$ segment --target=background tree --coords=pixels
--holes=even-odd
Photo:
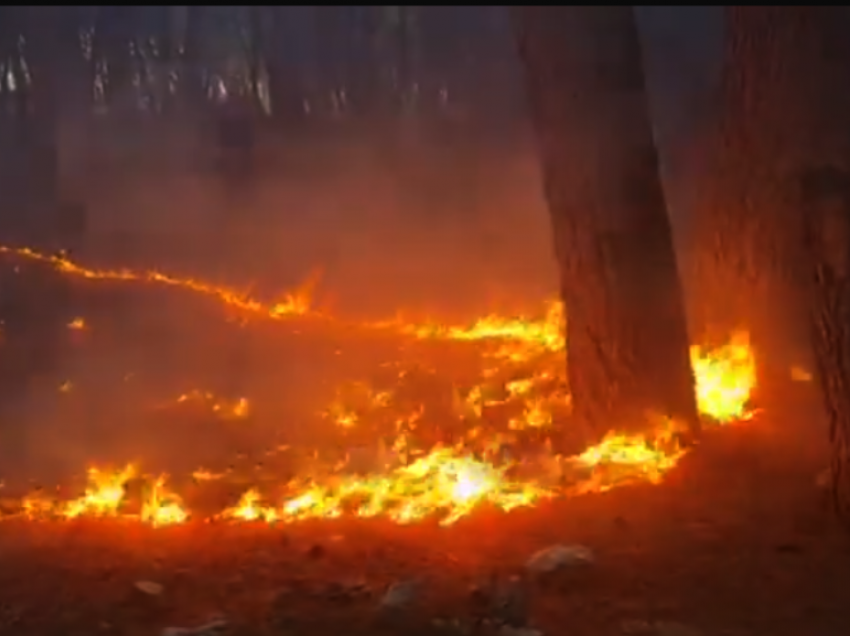
[[[632,7],[534,7],[513,7],[513,16],[542,163],[545,191],[549,205],[567,315],[568,371],[576,412],[597,437],[611,428],[645,427],[647,410],[679,418],[696,430],[698,426],[688,348],[687,328],[671,233],[658,171],[658,160],[649,121],[639,43]]]
[[[801,363],[808,343],[799,269],[801,220],[789,200],[788,178],[798,170],[802,147],[814,144],[814,138],[807,139],[809,102],[798,93],[812,90],[815,76],[806,77],[814,55],[810,49],[798,58],[785,51],[786,47],[803,47],[815,14],[795,8],[784,13],[774,8],[751,10],[741,7],[725,8],[725,44],[722,80],[709,133],[696,145],[691,178],[693,213],[689,244],[689,307],[700,330],[715,331],[724,338],[731,329],[742,327],[750,330],[759,359],[763,386],[786,381],[789,366]]]
[[[736,174],[733,203],[737,206],[725,217],[717,210],[718,222],[748,223],[760,241],[756,245],[754,271],[762,269],[781,280],[791,292],[784,296],[774,295],[768,311],[775,317],[793,309],[796,299],[811,310],[810,323],[819,382],[823,394],[833,451],[832,471],[836,505],[846,521],[850,522],[850,122],[846,113],[850,112],[850,43],[846,36],[850,15],[845,7],[733,7],[727,7],[728,55],[726,122],[719,158],[724,175]]]

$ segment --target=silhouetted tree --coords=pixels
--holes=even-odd
[[[612,428],[638,428],[646,425],[646,410],[682,419],[695,433],[698,429],[686,322],[677,267],[648,114],[639,41],[632,7],[514,7],[513,18],[542,160],[545,191],[549,205],[567,315],[566,336],[569,380],[579,421],[589,424],[595,437]]]

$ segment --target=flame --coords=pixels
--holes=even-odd
[[[452,416],[463,422],[463,433],[448,446],[443,440],[422,440],[421,423],[428,417],[426,401],[410,400],[409,385],[423,369],[400,365],[397,373],[384,384],[357,382],[339,388],[337,398],[321,412],[345,438],[376,427],[384,441],[358,455],[352,447],[344,459],[317,464],[312,476],[283,484],[275,498],[249,487],[237,503],[214,516],[224,519],[272,523],[350,515],[364,517],[383,516],[403,524],[434,517],[447,526],[483,505],[507,511],[557,496],[606,490],[636,480],[657,483],[687,453],[678,440],[678,423],[668,420],[648,421],[644,434],[628,435],[612,431],[598,444],[573,457],[560,457],[547,445],[538,457],[511,458],[509,448],[524,436],[549,436],[569,414],[571,406],[564,363],[563,304],[552,300],[540,317],[490,315],[465,325],[446,325],[433,321],[417,322],[399,318],[356,325],[364,330],[382,330],[413,339],[476,343],[482,362],[477,380],[452,384]],[[52,501],[42,493],[23,499],[20,512],[32,517],[129,516],[155,526],[183,523],[191,516],[182,499],[168,488],[165,476],[143,479],[132,465],[113,472],[91,467],[84,495],[69,501]],[[748,419],[753,415],[749,401],[756,384],[756,364],[746,331],[739,331],[725,345],[712,349],[696,345],[691,348],[697,404],[707,424],[720,425]],[[61,257],[46,256],[25,248],[0,247],[0,252],[49,263],[62,273],[92,279],[152,282],[214,297],[229,306],[273,319],[307,315],[332,320],[309,309],[316,278],[276,303],[265,303],[223,287],[153,271],[91,270]],[[250,412],[247,398],[226,402],[208,392],[195,390],[179,396],[177,403],[200,403],[222,415],[243,418]],[[141,478],[149,485],[136,513],[129,513],[128,483]],[[193,475],[196,485],[227,478],[227,474],[198,470]]]
[[[88,482],[83,495],[66,502],[54,502],[42,493],[29,496],[22,503],[22,511],[30,517],[40,517],[51,516],[72,519],[84,516],[95,517],[111,517],[122,516],[135,518],[155,526],[171,525],[185,522],[189,517],[188,513],[183,507],[179,496],[169,491],[166,486],[167,477],[163,475],[156,478],[152,481],[147,493],[142,499],[139,513],[135,515],[125,513],[124,508],[127,503],[127,491],[129,483],[140,476],[135,466],[129,465],[119,470],[107,471],[93,467],[88,470]]]
[[[283,295],[280,300],[270,303],[264,303],[232,288],[214,285],[194,278],[184,278],[154,270],[140,271],[125,269],[93,269],[82,266],[61,255],[44,254],[28,248],[15,248],[7,246],[0,246],[0,254],[5,254],[50,265],[61,273],[90,280],[109,280],[123,282],[148,282],[183,289],[216,299],[228,306],[246,313],[263,315],[273,319],[279,319],[290,316],[298,316],[310,313],[312,292],[318,281],[318,274],[313,274],[297,290]]]
[[[128,466],[121,471],[112,473],[102,471],[96,468],[90,468],[88,472],[89,483],[84,495],[65,504],[61,511],[62,516],[73,518],[86,514],[96,516],[116,515],[125,496],[126,484],[137,474],[134,466]]]
[[[191,404],[198,405],[219,416],[226,419],[243,419],[249,416],[250,412],[250,403],[247,398],[241,397],[234,400],[229,400],[217,397],[214,393],[195,389],[186,393],[181,394],[176,400],[176,405]]]
[[[182,523],[188,519],[188,513],[183,507],[180,497],[166,489],[166,476],[160,476],[154,482],[147,497],[143,501],[139,518],[143,521],[157,527]]]
[[[705,352],[698,344],[691,347],[691,360],[696,380],[696,398],[700,412],[719,422],[726,422],[747,419],[753,414],[748,410],[748,402],[756,382],[756,365],[748,333],[740,331],[735,333],[729,343],[710,352]]]

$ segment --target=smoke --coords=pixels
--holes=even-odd
[[[89,231],[75,257],[84,263],[113,268],[155,269],[241,289],[270,301],[319,272],[315,303],[343,316],[387,318],[402,310],[407,315],[468,321],[491,311],[534,312],[556,293],[556,274],[548,219],[533,149],[528,143],[434,138],[423,132],[386,141],[373,135],[304,142],[266,133],[259,144],[254,174],[242,184],[230,184],[216,172],[215,153],[204,141],[203,131],[87,130],[83,140],[66,144],[66,184],[89,208]],[[186,291],[129,283],[75,281],[75,302],[90,328],[87,345],[58,352],[52,370],[5,406],[6,429],[15,431],[0,448],[8,471],[58,480],[91,464],[140,460],[169,468],[232,458],[235,446],[267,444],[284,429],[291,435],[326,402],[337,378],[366,371],[368,354],[359,352],[348,362],[336,355],[339,334],[293,335],[286,325],[253,321],[241,327],[224,307]],[[243,393],[265,404],[244,430],[210,421],[197,412],[162,407],[189,390],[211,391],[229,399]]]

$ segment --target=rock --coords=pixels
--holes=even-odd
[[[334,582],[329,585],[326,593],[329,598],[342,601],[359,599],[368,597],[371,593],[369,586],[365,581],[358,579],[339,582]]]
[[[548,574],[569,567],[591,564],[595,561],[595,557],[591,549],[582,545],[555,545],[538,551],[529,558],[525,566],[528,572],[535,575]]]
[[[164,590],[164,586],[156,582],[145,580],[142,580],[135,582],[134,587],[141,592],[150,596],[160,596]]]
[[[379,602],[379,608],[383,610],[396,610],[406,608],[413,604],[418,597],[421,590],[421,581],[418,579],[410,579],[391,584]]]
[[[217,619],[193,628],[177,627],[167,627],[161,632],[161,636],[214,636],[219,633],[227,626],[227,622],[222,619]]]

